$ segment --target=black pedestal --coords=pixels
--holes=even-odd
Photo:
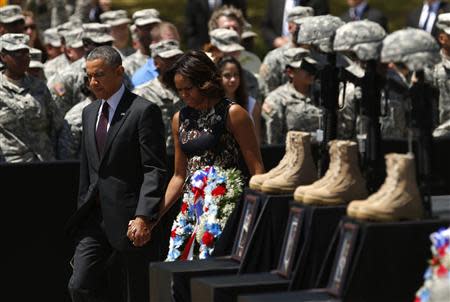
[[[236,234],[232,255],[227,257],[213,258],[205,260],[166,262],[150,263],[150,298],[151,302],[170,301],[174,298],[178,301],[190,301],[190,279],[195,277],[230,274],[236,274],[238,270],[269,271],[276,267],[283,238],[279,234],[284,232],[288,210],[288,202],[292,197],[291,195],[269,196],[246,188],[240,221],[235,221],[240,224]],[[260,245],[271,247],[261,251]],[[259,257],[261,262],[255,262],[253,257]]]
[[[330,250],[336,247],[336,253],[330,253],[323,265],[319,284],[327,284],[321,289],[308,290],[302,291],[271,294],[249,295],[238,298],[240,302],[262,301],[266,302],[293,301],[326,301],[334,299],[356,302],[387,301],[385,302],[413,301],[414,295],[423,282],[423,275],[430,257],[430,244],[429,235],[442,227],[448,227],[450,220],[431,220],[385,223],[375,223],[352,220],[348,218],[343,218],[334,240],[330,245]]]
[[[317,278],[330,243],[340,220],[345,213],[346,206],[318,207],[304,206],[292,201],[291,209],[284,237],[283,245],[278,262],[278,266],[276,271],[269,273],[232,275],[226,276],[217,276],[192,279],[191,283],[192,301],[207,301],[211,302],[228,301],[236,301],[238,295],[244,294],[277,291],[285,291],[291,283],[291,271],[292,263],[297,263],[294,273],[296,284],[300,284],[305,287],[311,284],[310,289]],[[267,246],[261,245],[262,250]]]
[[[237,300],[239,302],[281,302],[279,301],[286,302],[341,302],[342,300],[335,298],[331,297],[327,291],[323,289],[316,290],[311,290],[305,291],[276,293],[258,294],[252,294],[239,296]]]

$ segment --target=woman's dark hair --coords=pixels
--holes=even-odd
[[[182,55],[163,76],[163,83],[172,90],[176,91],[174,80],[175,75],[179,74],[191,81],[193,85],[199,89],[201,94],[202,95],[208,98],[223,98],[225,94],[222,84],[221,76],[217,68],[213,62],[204,52],[196,50],[191,50]]]
[[[239,75],[240,81],[240,83],[236,91],[235,99],[232,101],[235,101],[245,109],[247,109],[248,101],[248,93],[246,87],[245,78],[243,74],[243,70],[241,65],[239,61],[235,58],[231,56],[227,55],[227,56],[222,57],[216,64],[221,75],[227,63],[233,64],[237,67]]]

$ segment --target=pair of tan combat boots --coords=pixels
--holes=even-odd
[[[310,142],[312,136],[308,133],[297,131],[288,131],[286,139],[286,153],[278,165],[267,173],[253,176],[250,180],[249,187],[269,194],[294,194],[294,200],[313,205],[336,205],[345,203],[355,199],[359,199],[367,197],[367,192],[365,186],[365,181],[360,172],[358,166],[358,156],[356,143],[349,141],[339,141],[337,140],[330,142],[330,165],[325,175],[321,179],[317,180],[317,170],[312,156]]]
[[[329,168],[323,177],[317,180],[317,171],[312,157],[310,143],[310,134],[297,131],[289,131],[286,140],[286,153],[278,165],[267,173],[253,176],[250,180],[250,188],[270,194],[293,194],[296,201],[309,205],[338,205],[350,203],[347,212],[350,217],[361,219],[387,221],[391,220],[412,219],[421,218],[423,214],[422,205],[415,178],[414,159],[412,155],[396,154],[386,154],[387,172],[388,176],[380,190],[368,197],[365,180],[361,173],[358,163],[358,147],[355,142],[344,140],[334,140],[329,143],[330,164]]]

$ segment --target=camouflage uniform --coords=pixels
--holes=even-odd
[[[147,60],[151,57],[150,56],[143,54],[141,51],[137,50],[137,51],[130,55],[124,59],[123,64],[126,74],[130,77],[141,67],[146,64]]]
[[[260,90],[263,96],[267,96],[273,90],[289,81],[289,79],[285,73],[285,69],[287,62],[285,55],[285,51],[291,48],[297,47],[294,40],[278,48],[276,48],[268,52],[264,58],[259,70],[259,78],[258,76]],[[310,7],[297,6],[293,8],[288,12],[287,19],[288,22],[293,22],[299,25],[305,17],[312,16],[314,15],[314,10]],[[291,38],[295,40],[296,36]]]
[[[94,100],[88,96],[84,101],[80,102],[71,108],[66,114],[64,118],[63,124],[58,140],[58,158],[63,160],[78,159],[80,158],[81,139],[82,129],[82,112],[85,107],[90,104]]]
[[[447,120],[447,121],[438,126],[433,132],[433,136],[436,137],[441,137],[450,138],[450,120]]]
[[[168,149],[173,149],[173,140],[171,124],[172,120],[174,114],[181,109],[184,104],[177,95],[170,90],[164,87],[157,77],[149,82],[136,87],[133,92],[142,97],[158,105],[161,110],[163,119],[165,125],[166,131],[166,145]]]
[[[5,24],[7,24],[15,22],[19,20],[25,20],[21,7],[17,5],[7,5],[3,7],[0,7],[0,23]],[[0,59],[0,71],[4,69],[5,68],[4,64],[3,64]]]
[[[149,56],[142,53],[141,51],[137,50],[136,52],[126,58],[123,63],[124,68],[127,75],[131,78],[136,71],[147,63]],[[144,9],[135,12],[132,17],[134,23],[133,26],[144,26],[150,24],[156,23],[160,23],[161,21],[159,18],[159,12],[155,9]]]
[[[302,94],[295,89],[293,85],[289,82],[279,87],[270,93],[265,100],[262,115],[265,120],[266,128],[266,139],[268,144],[284,144],[287,132],[292,130],[310,132],[314,132],[318,129],[321,116],[321,109],[315,106],[312,102],[310,98]]]
[[[70,62],[67,57],[64,53],[63,53],[58,56],[44,63],[44,72],[47,79],[51,79],[57,72],[62,70],[66,68],[66,67],[70,65]]]
[[[443,123],[450,120],[450,58],[441,51],[442,62],[436,65],[433,72],[433,85],[439,89],[439,123]]]
[[[131,21],[132,20],[128,18],[127,13],[125,10],[115,10],[111,11],[107,11],[103,13],[99,16],[102,23],[107,24],[108,24],[112,27],[121,25],[125,24],[129,25]],[[116,48],[121,54],[124,58],[134,53],[136,51],[132,47],[128,46],[124,48]]]
[[[260,68],[259,75],[259,84],[260,90],[264,96],[268,95],[272,91],[290,80],[285,72],[285,68],[287,63],[285,56],[285,51],[296,46],[292,43],[289,43],[281,47],[271,50],[264,58]]]
[[[13,162],[26,162],[50,160],[55,160],[55,155],[56,139],[58,130],[60,129],[62,120],[58,114],[50,94],[44,82],[33,77],[26,76],[22,79],[20,84],[10,82],[2,73],[0,75],[0,161]]]
[[[56,73],[53,79],[49,79],[48,84],[50,91],[52,94],[56,106],[62,115],[65,115],[69,109],[79,102],[85,99],[88,94],[87,87],[85,66],[86,62],[84,57],[83,57],[69,65],[64,70],[59,73]]]
[[[86,65],[86,59],[83,57],[71,64],[62,71],[56,74],[53,79],[49,79],[48,84],[56,105],[62,115],[65,115],[67,111],[77,103],[82,101],[90,94],[87,86]],[[83,24],[83,37],[89,38],[95,43],[105,43],[112,40],[112,38],[109,34],[110,25],[95,23]]]

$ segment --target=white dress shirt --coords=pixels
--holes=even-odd
[[[288,28],[287,16],[290,10],[295,7],[295,1],[293,0],[286,0],[285,3],[284,13],[283,17],[282,36],[289,36],[290,34]]]
[[[430,6],[428,3],[424,3],[420,17],[419,22],[419,28],[421,28],[425,30],[430,33],[431,33],[435,20],[436,20],[438,11],[441,1],[436,1]],[[424,29],[425,23],[426,21],[426,26]],[[428,17],[428,22],[427,20]]]
[[[117,107],[124,93],[125,88],[123,84],[122,84],[119,90],[115,93],[107,100],[101,100],[102,102],[97,115],[96,128],[98,127],[99,120],[102,110],[104,103],[107,102],[109,106],[109,114],[108,118],[107,131],[109,130],[111,122]]]

